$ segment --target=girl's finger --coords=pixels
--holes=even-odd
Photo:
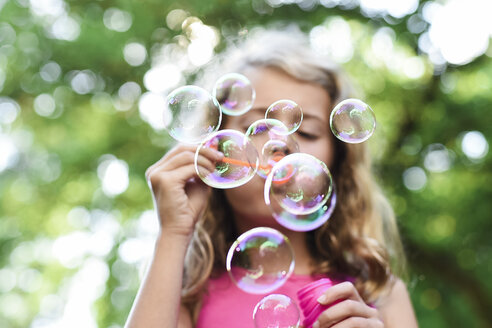
[[[374,318],[369,319],[365,318],[357,317],[351,317],[336,324],[332,326],[328,326],[326,327],[337,328],[356,328],[360,327],[369,328],[384,328],[384,325],[382,321],[378,319]],[[319,326],[322,327],[324,326]]]
[[[156,172],[161,171],[171,171],[176,169],[182,166],[190,164],[194,164],[195,160],[195,153],[188,151],[184,151],[171,158],[157,166],[153,167],[150,171],[147,172],[147,178]],[[201,152],[197,158],[197,164],[206,168],[212,171],[215,169],[215,162],[221,157],[212,155],[214,154],[207,153],[208,156],[203,156]]]
[[[318,298],[318,302],[323,305],[331,304],[338,300],[350,299],[356,301],[363,302],[363,301],[354,285],[350,282],[346,281],[341,283],[340,283],[328,288],[326,292]]]
[[[183,152],[189,151],[196,154],[197,146],[195,145],[180,145],[167,152],[155,165],[160,165],[164,162],[173,157]],[[200,148],[200,155],[209,158],[211,160],[215,160],[220,159],[224,156],[222,153],[215,149],[203,147],[204,148]]]
[[[189,152],[184,152],[178,155],[177,155],[168,161],[164,164],[160,166],[155,169],[157,171],[172,171],[182,166],[192,164],[194,165],[195,161],[195,153]],[[197,158],[197,162],[198,166],[202,166],[212,171],[215,169],[215,160],[211,160],[205,156],[199,155]]]
[[[158,161],[153,164],[146,170],[146,175],[147,179],[150,174],[156,167],[160,166],[170,158],[171,158],[177,154],[178,154],[185,151],[189,151],[193,152],[196,150],[196,146],[186,145],[182,145],[180,144],[172,148],[161,157]]]
[[[179,167],[172,171],[160,171],[158,170],[151,175],[150,181],[152,186],[161,185],[159,186],[164,186],[163,190],[167,190],[172,192],[177,188],[182,188],[182,186],[185,186],[188,181],[193,178],[198,179],[194,164],[190,164]],[[206,171],[207,173],[206,168],[202,168]]]
[[[355,301],[350,299],[347,299],[334,305],[325,310],[317,320],[323,328],[325,326],[330,327],[351,317],[373,318],[377,318],[379,312],[375,309],[370,307],[364,303],[359,301]]]
[[[147,181],[150,176],[154,171],[162,169],[172,170],[179,166],[183,165],[187,162],[194,160],[196,150],[196,146],[181,145],[172,149],[167,153],[157,162],[148,168],[145,174]],[[200,156],[207,158],[212,162],[220,160],[223,158],[223,154],[213,149],[204,148],[200,150]],[[174,160],[179,157],[178,161]]]

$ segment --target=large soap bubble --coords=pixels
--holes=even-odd
[[[272,125],[268,127],[275,133],[284,135],[293,133],[299,128],[302,122],[303,118],[303,113],[301,108],[298,104],[293,101],[289,100],[278,100],[269,106],[265,113],[265,119],[273,119],[281,121],[287,128],[287,130],[282,129],[278,129],[278,125]]]
[[[172,116],[166,128],[170,135],[178,141],[185,143],[195,144],[199,143],[212,133],[218,130],[221,122],[222,116],[218,102],[209,92],[199,87],[191,85],[186,85],[173,90],[167,97],[166,102],[166,117],[169,113]]]
[[[235,116],[241,115],[248,111],[252,106],[255,99],[255,91],[251,83],[244,75],[236,73],[229,73],[219,78],[216,82],[213,91],[213,96],[218,100],[221,109],[224,114]]]
[[[296,303],[288,296],[281,294],[270,294],[259,301],[255,307],[253,314],[253,318],[256,328],[294,328],[299,326],[300,322],[300,312]]]
[[[227,255],[226,268],[232,280],[239,288],[248,293],[257,294],[270,293],[285,283],[285,282],[291,274],[294,268],[294,255],[293,250],[289,241],[284,235],[275,229],[263,227],[259,227],[250,230],[242,234],[232,245]]]
[[[339,103],[332,111],[330,117],[330,126],[333,133],[338,139],[348,143],[359,143],[363,142],[371,137],[376,127],[376,119],[373,110],[365,103],[358,99],[346,99]]]
[[[264,197],[267,204],[274,202],[286,211],[295,215],[305,215],[313,213],[322,207],[330,196],[332,191],[332,177],[325,163],[313,156],[305,153],[295,153],[286,156],[273,166],[272,170],[265,182],[265,190]]]
[[[252,123],[246,132],[247,138],[248,136],[260,154],[260,163],[257,172],[259,176],[265,179],[270,172],[274,164],[287,155],[291,153],[299,152],[299,147],[293,135],[285,133],[286,134],[276,134],[271,131],[270,127],[275,126],[276,130],[287,132],[287,127],[280,121],[273,119],[261,119]]]
[[[287,228],[294,231],[310,231],[316,229],[325,223],[332,215],[336,206],[337,198],[335,184],[333,184],[331,195],[325,204],[313,213],[302,215],[290,213],[280,206],[276,200],[271,198],[269,199],[267,204],[271,210],[273,216],[278,223]]]
[[[199,145],[195,154],[195,168],[198,175],[207,185],[217,188],[225,189],[237,187],[246,183],[253,178],[257,169],[259,162],[258,154],[254,146],[249,139],[242,133],[238,131],[229,129],[225,129],[216,132],[212,134]],[[212,172],[198,165],[198,157],[205,148],[210,148],[222,152],[224,156],[221,161],[217,162],[215,166],[215,170]]]

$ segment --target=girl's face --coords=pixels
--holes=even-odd
[[[334,139],[329,129],[329,115],[332,105],[330,97],[324,88],[317,84],[300,81],[281,71],[271,68],[252,68],[243,72],[250,80],[256,92],[256,99],[252,109],[242,116],[228,116],[224,128],[238,130],[244,133],[253,121],[264,118],[266,109],[275,101],[285,99],[294,101],[302,108],[304,116],[301,127],[293,134],[298,143],[300,152],[311,154],[324,162],[330,168],[333,160]],[[264,200],[263,195],[264,179],[256,175],[251,181],[244,185],[236,188],[225,190],[226,196],[234,211],[239,229],[243,231],[259,225],[264,226],[278,227],[276,221],[271,219],[271,213]]]

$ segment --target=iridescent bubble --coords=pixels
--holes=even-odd
[[[229,73],[219,78],[216,82],[213,91],[213,96],[218,100],[221,109],[224,114],[235,116],[241,115],[248,111],[252,106],[256,96],[255,91],[249,80],[244,75],[236,73]]]
[[[325,223],[332,215],[336,206],[337,200],[336,189],[334,183],[333,186],[332,192],[326,203],[320,208],[313,213],[304,215],[296,215],[287,211],[278,204],[278,202],[271,198],[268,204],[272,212],[272,214],[278,223],[287,228],[294,231],[310,231],[316,229]]]
[[[266,171],[270,172],[272,167],[284,157],[289,154],[299,152],[298,143],[297,145],[296,141],[289,135],[282,138],[275,138],[270,140],[265,143],[262,149],[261,154],[261,163],[267,163],[268,170]],[[262,176],[262,177],[266,179],[266,176]]]
[[[233,282],[241,289],[246,292],[254,294],[270,293],[285,283],[291,274],[294,268],[294,255],[293,250],[289,241],[285,236],[275,229],[263,227],[259,227],[250,230],[242,234],[233,244],[229,250],[227,257],[226,268]]]
[[[293,101],[289,100],[279,100],[270,105],[267,110],[265,114],[265,119],[275,119],[281,121],[287,128],[287,132],[283,129],[278,129],[276,125],[268,126],[274,133],[282,135],[290,134],[294,132],[298,129],[302,122],[303,118],[303,113],[301,107]]]
[[[333,133],[338,139],[348,143],[359,143],[363,142],[372,136],[376,126],[376,119],[373,110],[366,104],[360,100],[356,99],[346,99],[339,103],[332,111],[330,117],[330,126]]]
[[[295,153],[286,156],[273,166],[272,170],[265,182],[264,196],[266,204],[276,204],[288,212],[295,215],[305,215],[314,213],[324,205],[332,193],[332,187],[333,183],[331,175],[325,163],[313,156],[305,153]]]
[[[215,98],[211,96],[209,92],[197,86],[188,85],[177,88],[168,95],[166,102],[165,115],[166,129],[172,137],[178,141],[186,143],[195,144],[199,143],[212,133],[218,130],[222,117],[220,106]],[[172,118],[169,120],[168,115]]]
[[[237,187],[246,183],[254,177],[259,163],[259,156],[251,140],[239,131],[228,129],[217,131],[206,138],[198,147],[195,154],[195,168],[198,175],[207,185],[217,188],[225,189]],[[215,170],[212,172],[203,167],[198,165],[198,158],[207,147],[223,153],[223,159],[215,164]]]
[[[299,326],[300,322],[300,312],[296,303],[288,296],[281,294],[270,294],[259,301],[255,307],[253,314],[253,318],[256,328],[294,328]]]
[[[274,126],[278,130],[287,131],[287,129],[283,123],[274,119],[260,119],[251,124],[246,132],[246,136],[252,141],[259,153],[261,153],[259,166],[257,172],[259,176],[265,179],[270,172],[273,165],[288,154],[299,152],[299,147],[293,135],[287,134],[277,134],[272,132],[269,127]]]

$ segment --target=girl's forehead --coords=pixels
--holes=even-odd
[[[256,92],[256,99],[253,106],[253,110],[265,111],[272,103],[278,100],[285,99],[291,100],[297,103],[302,109],[306,119],[312,117],[325,121],[328,120],[331,107],[331,101],[328,92],[319,84],[312,82],[308,82],[297,79],[278,69],[261,67],[263,68],[249,68],[243,74],[249,78]]]

